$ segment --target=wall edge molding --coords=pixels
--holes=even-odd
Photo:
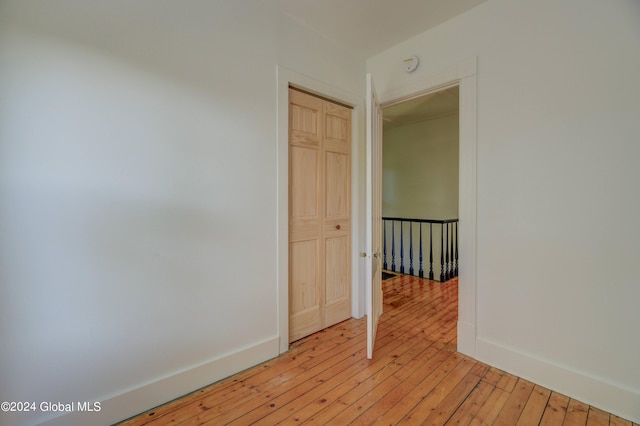
[[[606,380],[536,356],[486,339],[477,338],[475,358],[483,362],[562,394],[634,422],[640,422],[640,391],[629,388]]]
[[[100,412],[73,412],[42,419],[36,424],[50,426],[80,426],[88,424],[112,424],[126,419],[190,393],[265,361],[278,356],[279,337],[274,337],[250,346],[156,380],[100,399],[101,407]]]

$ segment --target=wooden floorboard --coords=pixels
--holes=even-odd
[[[374,359],[366,359],[366,319],[351,319],[292,343],[288,352],[278,357],[123,422],[121,426],[202,425],[325,425],[393,425],[397,424],[462,425],[562,425],[571,426],[610,425],[639,426],[628,421],[482,363],[456,352],[457,301],[458,291],[457,279],[442,283],[399,275],[383,282],[384,312],[379,324]]]

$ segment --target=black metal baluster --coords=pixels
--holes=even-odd
[[[420,235],[419,242],[420,245],[419,250],[419,277],[422,278],[424,277],[423,264],[423,256],[422,235],[422,224],[420,221],[419,227],[419,231]]]
[[[449,224],[447,223],[444,225],[446,226],[445,245],[445,281],[449,281]]]
[[[391,254],[392,260],[391,267],[392,265],[392,271],[394,272],[396,271],[395,266],[395,222],[393,219],[391,223],[392,225],[392,250]]]
[[[403,233],[404,235],[403,229],[403,225],[404,221],[400,221],[400,271],[403,275],[404,273],[404,250]]]
[[[454,277],[454,261],[453,244],[454,234],[453,236],[454,225],[455,224],[451,223],[451,230],[450,249],[450,253],[449,272],[449,279],[450,279]]]
[[[410,234],[409,251],[410,249],[409,256],[409,274],[413,276],[414,275],[413,260],[413,252],[412,231],[412,223],[414,222],[409,222],[410,224]]]
[[[441,223],[441,265],[440,282],[444,282],[445,280],[445,275],[444,254],[444,223]]]
[[[430,245],[429,250],[429,277],[428,275],[429,280],[434,280],[433,261],[433,251],[432,230],[432,223],[429,223],[430,241],[429,240]]]
[[[456,233],[455,240],[455,258],[454,267],[455,265],[454,273],[457,278],[458,274],[458,226],[458,222],[455,222],[455,229]]]
[[[387,255],[386,236],[386,225],[387,221],[383,219],[383,255],[384,253],[383,262],[383,269],[387,270]]]

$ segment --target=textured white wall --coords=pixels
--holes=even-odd
[[[0,401],[104,401],[102,413],[61,420],[63,424],[107,424],[165,401],[278,353],[276,227],[277,201],[276,64],[363,96],[365,63],[274,12],[259,1],[176,2],[168,1],[119,1],[95,3],[71,0],[63,2],[3,2],[0,17],[0,256]],[[58,413],[2,414],[2,425],[24,424],[53,417]],[[245,351],[250,355],[224,358]]]
[[[635,187],[640,180],[638,136],[640,132],[640,4],[632,0],[601,1],[523,1],[491,0],[469,12],[368,60],[379,93],[412,82],[473,57],[478,57],[477,269],[477,357],[550,387],[639,422],[640,418],[640,333],[640,310],[636,307],[640,296],[638,252],[640,248],[640,197]],[[420,69],[410,76],[403,72],[400,61],[411,53],[422,58]]]

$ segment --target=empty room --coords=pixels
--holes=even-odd
[[[640,147],[640,3],[635,0],[436,0],[387,2],[366,0],[112,0],[1,0],[0,5],[0,396],[2,425],[106,425],[143,418],[160,425],[178,417],[183,424],[306,422],[313,424],[433,423],[492,423],[507,418],[554,424],[640,424],[640,261],[640,196],[638,192]],[[384,111],[398,104],[454,87],[459,100],[457,247],[459,272],[448,280],[408,273],[384,280],[383,199]],[[314,383],[294,397],[283,391],[229,410],[217,420],[205,414],[228,398],[217,386],[256,377],[293,388],[299,377],[286,375],[313,369],[336,386]],[[339,357],[341,352],[358,355],[353,364]],[[193,407],[178,415],[171,402]],[[403,153],[396,153],[396,169],[402,170]],[[311,357],[314,346],[328,358]],[[348,410],[336,409],[349,396]]]

